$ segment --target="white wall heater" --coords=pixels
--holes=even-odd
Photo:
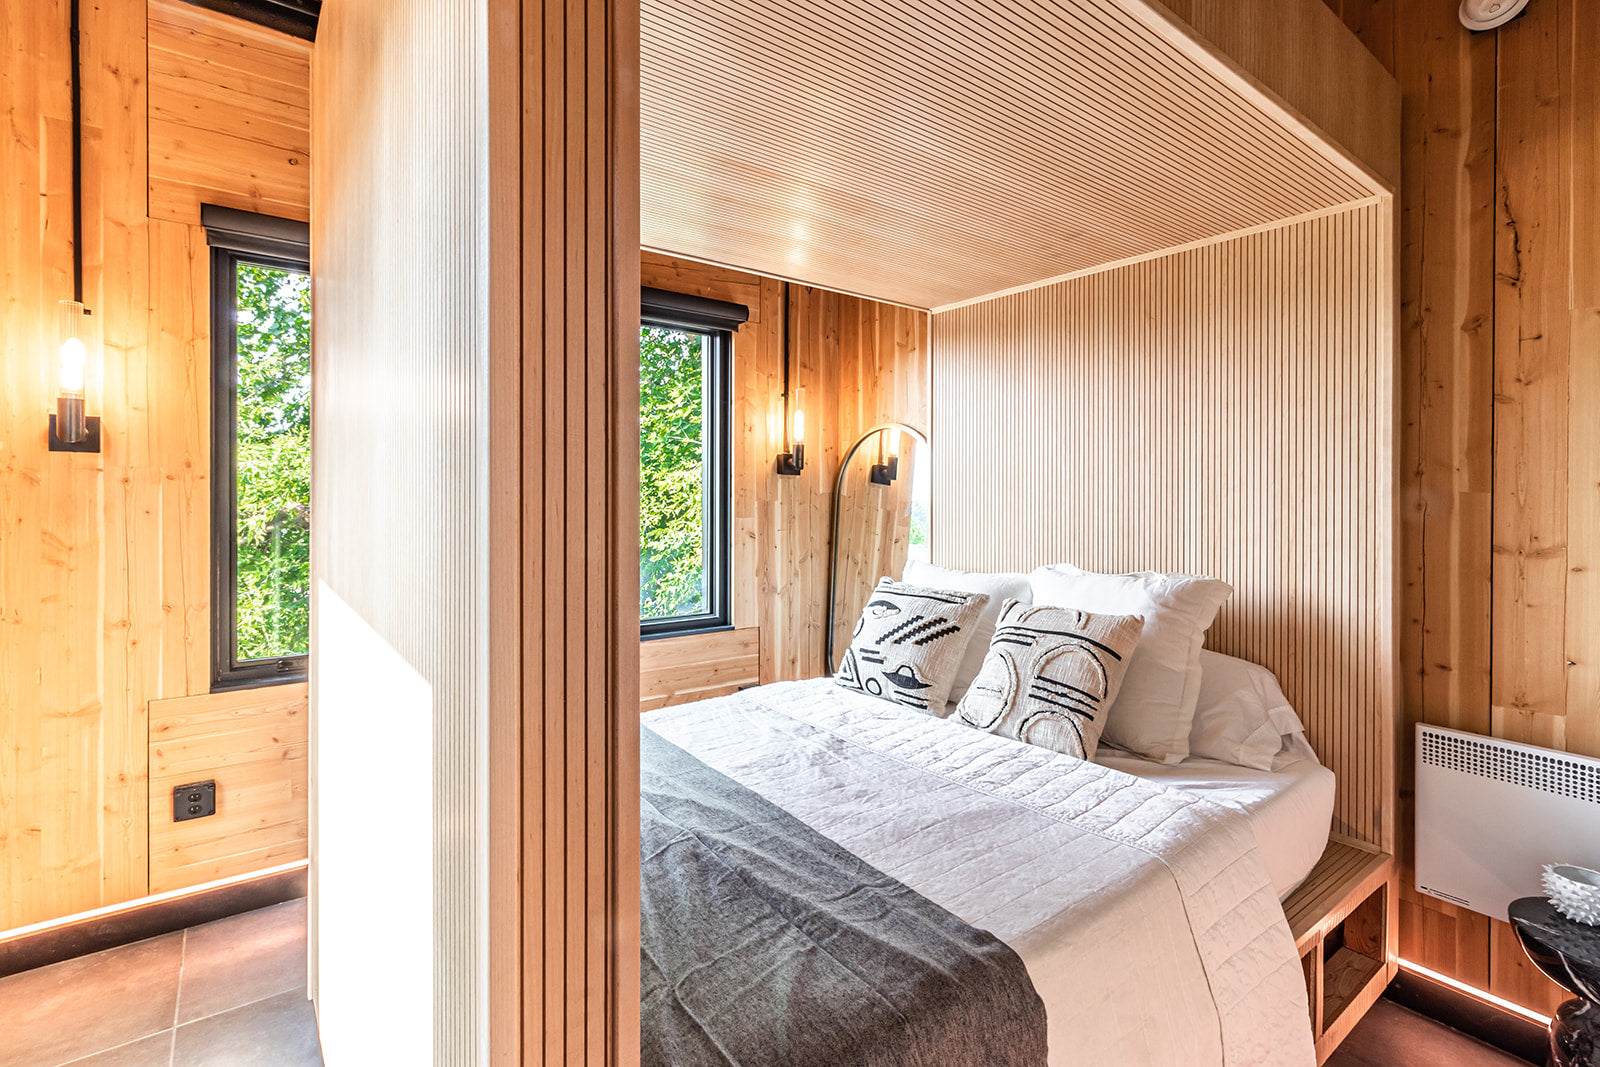
[[[1415,810],[1417,890],[1504,921],[1510,901],[1520,897],[1541,895],[1540,878],[1544,863],[1570,863],[1600,869],[1600,760],[1419,723],[1417,728]]]

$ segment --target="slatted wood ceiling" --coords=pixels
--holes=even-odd
[[[1063,559],[1096,570],[1158,569],[1213,574],[1236,587],[1208,637],[1209,647],[1263,663],[1275,672],[1305,723],[1312,744],[1339,780],[1334,832],[1392,849],[1393,586],[1392,581],[1392,249],[1388,206],[1372,205],[934,315],[934,562],[970,569],[1011,571]]]
[[[931,4],[918,0],[647,0],[642,6],[642,240],[651,247],[919,307],[934,307],[1360,200],[1383,190],[1358,167],[1287,129],[1191,48],[1178,48],[1165,25],[1144,4],[1091,0],[1067,6],[1047,2]]]

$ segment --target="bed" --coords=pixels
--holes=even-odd
[[[663,709],[643,716],[646,731],[782,809],[825,838],[1004,945],[1020,959],[1044,1009],[1049,1064],[1310,1064],[1314,1058],[1303,972],[1279,902],[1310,871],[1327,839],[1333,776],[1306,749],[1264,772],[1202,759],[1165,767],[1105,748],[1091,764],[840,688],[829,678],[764,686],[723,698]]]

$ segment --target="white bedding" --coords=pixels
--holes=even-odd
[[[1051,1064],[1289,1065],[1314,1063],[1303,975],[1283,913],[1243,813],[1121,773],[855,694],[822,679],[762,687],[729,697],[655,711],[644,718],[650,727],[972,924],[1005,940],[1023,960],[1047,1010]]]
[[[1214,760],[1190,758],[1176,765],[1160,765],[1102,745],[1094,761],[1168,788],[1181,789],[1241,812],[1249,822],[1260,856],[1281,900],[1304,880],[1324,852],[1330,828],[1335,795],[1334,773],[1319,764],[1303,738],[1295,738],[1303,752],[1277,770],[1263,771]]]

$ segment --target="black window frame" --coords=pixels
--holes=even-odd
[[[654,327],[688,330],[708,337],[705,378],[706,442],[706,519],[707,611],[661,619],[640,619],[641,640],[732,630],[732,414],[734,333],[750,316],[744,305],[646,287],[641,290],[641,328]]]
[[[212,584],[211,615],[211,691],[304,682],[309,677],[309,654],[240,661],[237,657],[237,471],[236,442],[237,400],[237,266],[242,262],[310,272],[309,227],[306,223],[207,204],[202,206],[202,220],[210,250],[211,410],[211,544]]]

